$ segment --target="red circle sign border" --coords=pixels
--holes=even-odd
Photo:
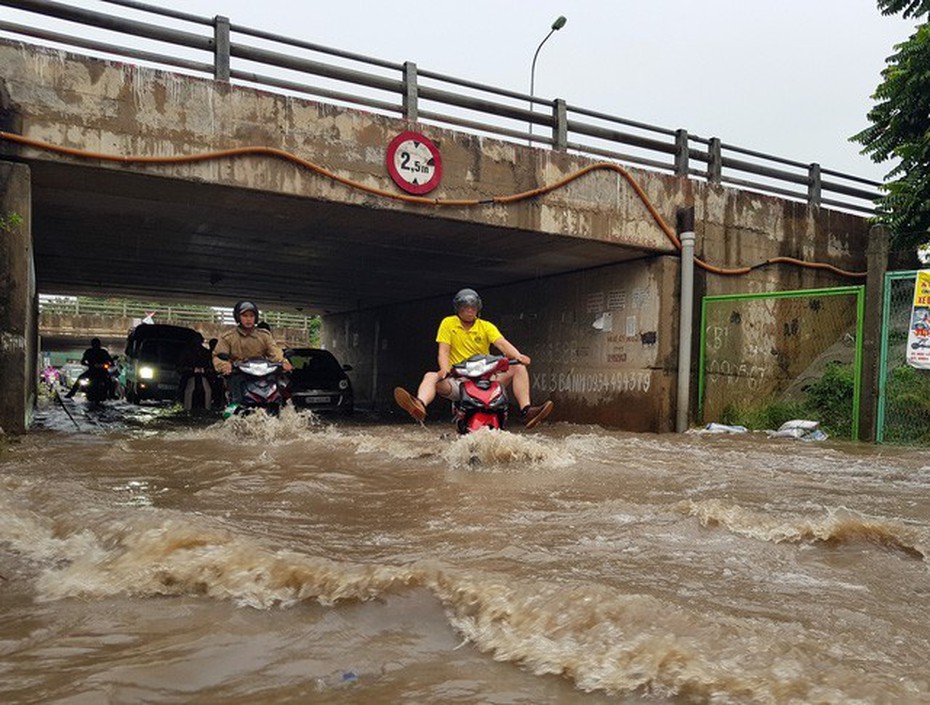
[[[408,193],[420,195],[430,192],[437,187],[441,179],[442,171],[442,162],[440,152],[431,141],[421,134],[410,131],[406,131],[399,134],[389,143],[386,154],[386,163],[388,171],[395,184]],[[402,143],[413,140],[426,146],[432,156],[434,164],[434,174],[430,179],[422,184],[413,184],[405,180],[394,164],[394,155]]]

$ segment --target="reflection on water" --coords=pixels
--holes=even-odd
[[[642,436],[558,423],[538,430],[453,436],[446,425],[382,424],[369,420],[335,423],[304,414],[189,423],[172,410],[112,406],[92,429],[71,422],[61,408],[45,410],[42,426],[0,455],[0,672],[2,702],[87,703],[105,702],[198,703],[310,702],[461,703],[930,703],[925,663],[930,655],[928,550],[930,467],[924,453],[754,437]]]

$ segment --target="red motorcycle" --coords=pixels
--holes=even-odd
[[[503,430],[507,421],[509,400],[503,385],[493,377],[497,374],[506,372],[511,365],[521,363],[506,357],[494,355],[476,355],[452,366],[451,376],[461,380],[459,400],[453,401],[453,419],[460,434],[466,434],[484,428]]]

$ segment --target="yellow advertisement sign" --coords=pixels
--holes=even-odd
[[[920,369],[930,369],[930,270],[919,270],[916,276],[914,298],[907,347],[907,362],[910,366]]]

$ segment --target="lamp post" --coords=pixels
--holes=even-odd
[[[535,70],[537,58],[542,47],[552,34],[556,31],[562,28],[566,24],[567,20],[564,16],[559,16],[552,24],[549,32],[539,44],[534,54],[531,66],[530,89],[530,97],[534,98],[535,80]],[[533,123],[529,123],[529,144],[532,145]],[[534,112],[534,104],[532,100],[530,102],[530,111]]]

